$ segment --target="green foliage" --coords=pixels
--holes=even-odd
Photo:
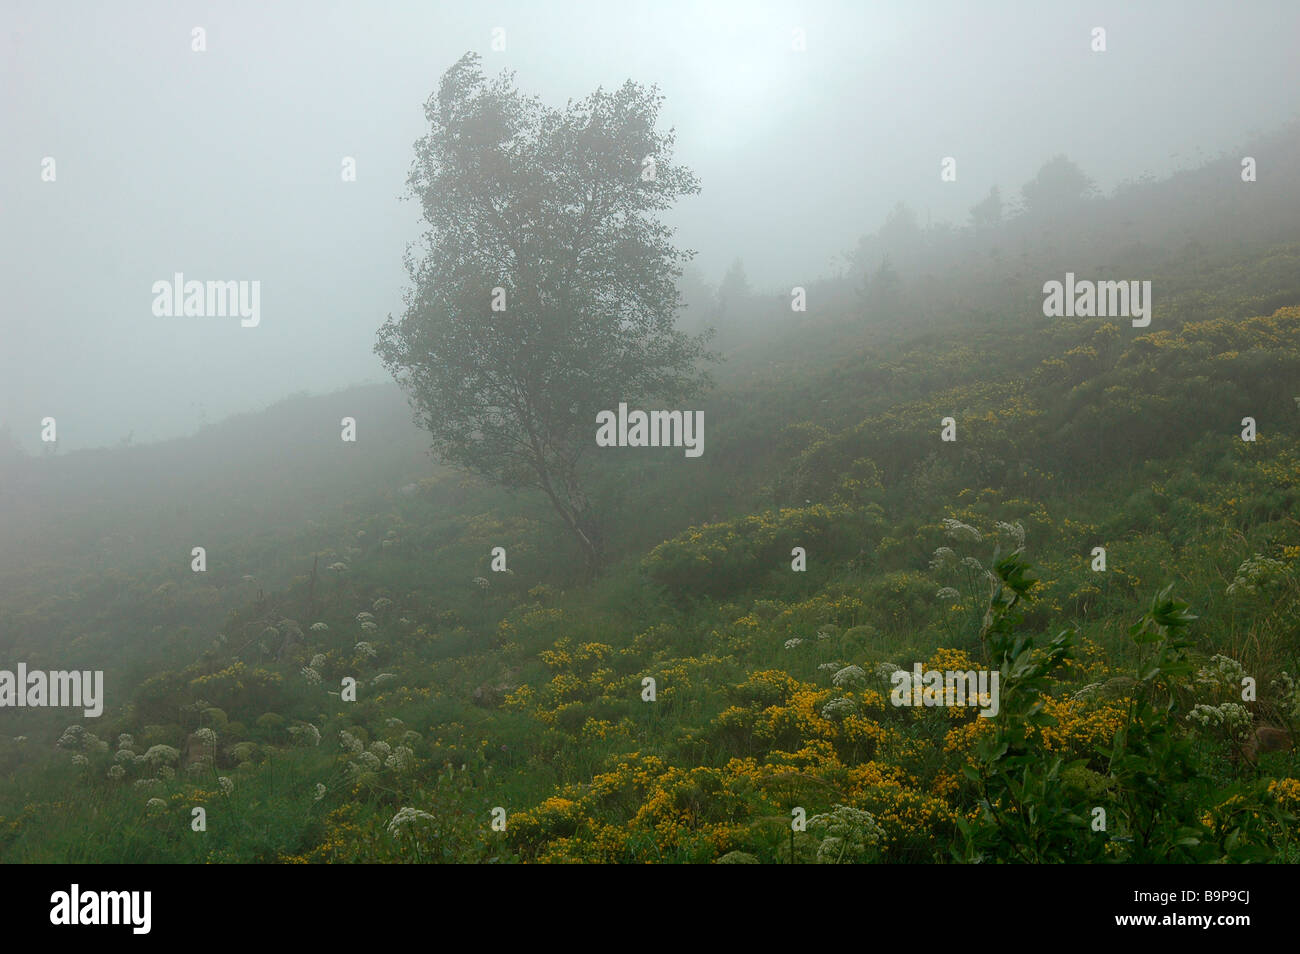
[[[1063,758],[1049,754],[1030,736],[1034,728],[1055,724],[1052,716],[1044,711],[1042,697],[1055,675],[1071,657],[1072,632],[1063,631],[1039,649],[1033,636],[1020,630],[1022,615],[1018,607],[1036,583],[1017,551],[995,562],[996,584],[982,636],[990,666],[1000,671],[1000,705],[994,733],[980,740],[976,752],[977,764],[964,767],[965,776],[978,785],[980,816],[978,822],[959,821],[965,845],[957,858],[969,861],[1017,861],[1027,863],[1094,860],[1101,856],[1103,842],[1088,840],[1088,817],[1083,805],[1068,803],[1061,772],[1083,768],[1082,763],[1067,764]]]
[[[793,546],[808,548],[821,541],[834,528],[841,526],[850,514],[847,508],[818,504],[803,508],[784,508],[775,513],[751,515],[731,521],[694,527],[654,548],[642,562],[642,569],[655,583],[683,594],[725,595],[751,584],[757,574],[789,566]]]
[[[1111,744],[1096,750],[1105,760],[1105,772],[1091,770],[1086,759],[1071,762],[1045,751],[1032,737],[1033,728],[1057,724],[1042,705],[1053,678],[1071,658],[1072,633],[1066,630],[1038,650],[1033,637],[1020,632],[1017,606],[1034,586],[1026,566],[1015,553],[997,562],[998,582],[984,635],[991,659],[1002,671],[1002,707],[996,730],[978,743],[976,763],[965,768],[966,776],[979,787],[979,819],[959,822],[964,842],[955,857],[965,861],[1190,863],[1267,861],[1279,855],[1278,833],[1295,820],[1269,796],[1267,782],[1239,782],[1222,788],[1205,774],[1194,743],[1178,725],[1179,688],[1193,675],[1184,630],[1196,619],[1185,602],[1171,596],[1172,585],[1162,590],[1128,634],[1138,650],[1127,713]]]

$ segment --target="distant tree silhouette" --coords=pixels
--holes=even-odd
[[[913,261],[922,244],[922,232],[915,212],[903,202],[899,201],[888,214],[879,232],[880,245],[885,253],[903,261],[905,265]]]
[[[742,260],[738,258],[732,262],[724,276],[718,290],[718,314],[719,322],[735,323],[738,318],[745,303],[752,295],[752,290],[747,278]]]
[[[866,288],[866,299],[869,306],[875,311],[888,311],[896,307],[901,299],[902,280],[890,261],[890,257],[886,254],[882,259],[881,264],[872,276]]]
[[[1002,222],[1003,214],[1003,203],[998,186],[993,185],[986,198],[982,200],[970,209],[970,216],[973,227],[977,230],[983,230],[993,228]]]
[[[682,313],[679,318],[679,328],[693,334],[708,333],[718,321],[720,308],[718,289],[708,282],[700,268],[693,263],[685,266],[677,283],[680,295],[679,309]]]
[[[1094,196],[1096,192],[1095,185],[1074,162],[1063,155],[1058,155],[1043,165],[1033,179],[1022,187],[1022,192],[1026,213],[1034,217],[1051,217],[1070,211],[1080,203]]]

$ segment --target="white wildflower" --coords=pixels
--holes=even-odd
[[[971,526],[953,518],[944,518],[943,523],[948,536],[962,542],[980,542],[982,537],[979,531]]]
[[[829,721],[838,722],[857,712],[857,703],[849,697],[837,697],[827,702],[822,708],[820,713],[822,718]]]
[[[1188,715],[1188,720],[1204,728],[1222,729],[1230,736],[1242,735],[1253,725],[1253,718],[1249,710],[1237,703],[1226,703],[1216,706],[1197,704]]]
[[[956,553],[950,548],[945,546],[941,546],[935,550],[930,563],[930,569],[941,569],[955,565],[957,561]]]
[[[355,765],[360,765],[355,774],[360,774],[362,769],[374,772],[379,772],[382,768],[382,763],[378,756],[371,752],[363,752],[358,755],[356,763],[349,763]]]
[[[410,807],[403,807],[388,823],[387,829],[390,834],[396,836],[411,828],[416,827],[435,820],[433,815]]]
[[[873,849],[880,845],[884,838],[884,831],[871,813],[837,804],[831,813],[816,815],[806,821],[809,832],[825,833],[818,849],[817,858],[819,863],[861,863],[871,859]]]
[[[1285,671],[1281,671],[1278,677],[1270,682],[1270,688],[1277,694],[1281,710],[1284,717],[1293,721],[1300,720],[1300,687],[1293,678]]]
[[[1205,666],[1200,668],[1195,681],[1200,684],[1232,691],[1239,690],[1246,675],[1243,667],[1238,661],[1221,654],[1215,654]]]
[[[385,767],[398,773],[405,771],[414,755],[414,751],[407,747],[398,745],[385,760]]]
[[[1011,537],[1018,548],[1023,546],[1026,532],[1024,527],[1019,521],[1012,523],[998,521],[995,526],[998,531]]]
[[[832,682],[834,686],[847,689],[860,689],[865,687],[867,683],[867,673],[857,665],[850,665],[836,672],[833,677]]]
[[[1286,573],[1286,565],[1280,561],[1257,554],[1241,564],[1232,583],[1227,588],[1227,594],[1232,595],[1247,594],[1254,595]]]
[[[73,725],[67,727],[56,742],[57,747],[76,750],[84,750],[89,740],[92,736],[82,725]]]
[[[179,760],[180,754],[176,748],[169,746],[160,744],[150,747],[144,754],[144,758],[147,762],[154,763],[174,763]]]
[[[313,725],[309,723],[292,726],[288,729],[290,734],[298,744],[306,746],[314,746],[319,745],[321,736],[318,729]]]

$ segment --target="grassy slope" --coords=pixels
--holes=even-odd
[[[865,313],[846,282],[822,287],[824,307],[786,326],[774,318],[719,370],[703,459],[611,451],[596,478],[617,529],[617,562],[597,585],[575,584],[576,553],[537,500],[437,474],[410,494],[397,489],[429,473],[392,389],[303,400],[173,445],[88,455],[30,481],[45,494],[4,567],[4,648],[33,665],[104,665],[116,687],[83,767],[54,745],[67,715],[5,712],[15,730],[0,743],[3,860],[710,859],[737,848],[766,861],[789,860],[789,810],[825,811],[840,801],[871,811],[884,827],[885,858],[946,860],[958,818],[976,818],[976,794],[960,773],[970,753],[971,713],[897,710],[880,702],[887,683],[837,689],[825,664],[978,664],[992,550],[1015,545],[998,521],[1023,525],[1027,555],[1042,580],[1022,628],[1042,634],[1074,625],[1080,656],[1048,693],[1058,724],[1039,745],[1078,758],[1099,779],[1111,771],[1097,753],[1124,718],[1122,678],[1138,659],[1127,629],[1166,582],[1195,605],[1194,654],[1229,654],[1260,682],[1259,715],[1275,721],[1286,715],[1270,680],[1296,667],[1299,456],[1290,386],[1300,368],[1300,314],[1275,309],[1300,303],[1300,246],[1280,229],[1248,242],[1212,202],[1188,242],[1157,234],[1125,251],[1126,275],[1152,277],[1160,294],[1151,330],[1107,320],[1045,321],[1037,288],[1121,228],[1100,210],[1074,248],[1041,248],[983,271],[961,257],[944,283],[911,274],[897,312]],[[160,765],[127,759],[122,781],[106,777],[119,732],[131,732],[137,755],[158,744],[180,748],[199,724],[217,728],[217,766],[150,783]],[[1178,791],[1188,817],[1215,810],[1207,793],[1233,782],[1223,737],[1201,732],[1196,783]],[[330,626],[278,660],[263,631],[286,618]],[[1275,559],[1257,593],[1226,591],[1242,562],[1258,553]],[[373,449],[340,447],[333,422],[355,412]],[[104,495],[69,509],[88,481],[73,466],[112,478]],[[305,576],[317,552],[350,568],[309,586]],[[209,546],[210,573],[202,584],[188,570],[188,548]],[[432,815],[394,834],[384,827],[402,805]],[[832,698],[850,698],[860,714],[843,722],[820,714]],[[1178,179],[1147,196],[1152,208],[1177,209]],[[209,832],[194,835],[186,822],[195,803],[208,807]],[[1243,415],[1257,417],[1262,439],[1248,446],[1237,437]],[[979,543],[945,533],[945,516],[979,529]],[[1267,774],[1295,776],[1293,756],[1266,756]],[[488,552],[506,546],[512,574],[490,573]],[[372,749],[374,759],[343,751],[343,728]],[[959,441],[938,442],[939,418],[956,417]],[[342,677],[359,678],[358,703],[338,701]],[[509,812],[507,836],[487,828],[494,805]],[[806,545],[809,571],[790,572],[788,551]],[[319,730],[320,745],[296,745],[295,723]],[[1110,697],[1071,698],[1094,682],[1112,685]],[[1089,569],[1093,546],[1108,548],[1108,572]],[[939,546],[952,547],[956,566],[932,566]],[[373,611],[379,629],[363,635],[355,616]],[[658,701],[641,701],[644,677],[657,679]],[[300,673],[318,653],[319,686]],[[1186,703],[1223,701],[1205,686]],[[804,834],[795,851],[810,858],[817,842]]]

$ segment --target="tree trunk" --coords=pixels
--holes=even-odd
[[[549,480],[543,480],[542,488],[565,524],[576,537],[582,549],[588,578],[593,579],[598,576],[603,564],[601,549],[594,533],[590,534],[586,531],[593,529],[590,525],[589,512],[580,511],[560,500],[550,485]]]
[[[589,579],[595,579],[603,569],[604,564],[603,541],[593,526],[588,514],[584,513],[575,516],[574,531],[582,546],[587,565],[587,574]]]

